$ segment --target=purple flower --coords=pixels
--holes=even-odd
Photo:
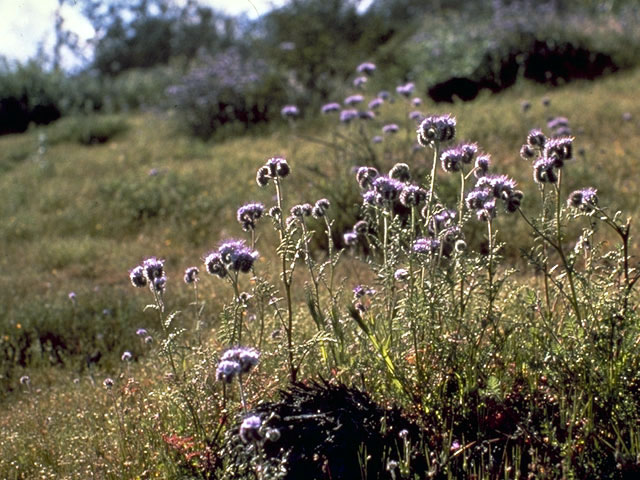
[[[477,182],[475,187],[479,189],[488,188],[494,197],[500,199],[507,199],[516,186],[516,182],[512,179],[505,175],[490,175],[481,177]]]
[[[483,205],[490,199],[491,195],[489,189],[480,189],[476,188],[468,193],[465,200],[466,205],[469,210],[477,210],[483,208]]]
[[[368,103],[368,108],[372,110],[376,110],[377,109],[384,103],[383,99],[377,97],[373,99]]]
[[[367,233],[369,229],[369,225],[367,221],[363,220],[359,220],[359,221],[355,223],[353,227],[353,231],[358,237],[362,237],[363,236]]]
[[[355,88],[359,88],[363,86],[368,80],[366,76],[358,76],[360,77],[356,77],[353,81],[353,85]]]
[[[145,276],[143,266],[137,266],[129,272],[130,281],[134,287],[141,288],[147,286],[147,280]]]
[[[520,155],[522,159],[526,160],[530,160],[537,156],[534,147],[527,143],[523,144],[520,150]]]
[[[557,138],[548,139],[544,146],[544,156],[548,159],[553,160],[556,168],[562,168],[564,161],[572,159],[572,147],[573,137],[561,137]]]
[[[237,221],[241,224],[244,231],[254,230],[256,225],[257,220],[261,218],[264,212],[264,205],[261,203],[248,203],[241,207],[237,211]]]
[[[456,119],[448,114],[447,115],[433,116],[428,117],[423,120],[417,129],[418,137],[418,142],[424,147],[425,147],[437,142],[442,142],[452,140],[455,136]]]
[[[420,106],[422,103],[422,99],[418,97],[414,97],[411,102],[413,106]]]
[[[360,299],[366,295],[372,296],[376,293],[375,289],[370,288],[363,285],[358,285],[353,288],[353,295],[355,300]]]
[[[155,278],[153,281],[152,285],[154,290],[159,293],[163,293],[165,289],[167,281],[167,279],[165,276],[161,276],[163,277]]]
[[[565,117],[559,116],[561,117],[554,117],[550,119],[547,123],[547,127],[551,130],[556,130],[560,128],[570,127],[569,126],[569,122],[567,118]]]
[[[324,105],[323,105],[321,110],[323,114],[327,114],[332,112],[336,112],[341,110],[341,106],[339,103],[333,102],[332,103],[328,103]]]
[[[355,70],[359,73],[363,73],[369,75],[373,73],[376,69],[376,65],[374,63],[370,62],[362,62]]]
[[[301,204],[295,205],[291,207],[290,212],[293,217],[301,219],[301,218],[312,215],[313,206],[308,203],[304,203],[306,204]]]
[[[389,172],[389,177],[398,180],[402,182],[408,182],[411,178],[410,168],[407,163],[399,162],[394,165]]]
[[[438,252],[440,245],[440,240],[433,238],[418,238],[413,244],[412,249],[414,253],[421,254],[432,254]]]
[[[252,250],[246,246],[244,240],[233,240],[223,243],[218,249],[218,254],[221,261],[228,270],[245,273],[249,272],[258,256],[258,252]]]
[[[382,129],[383,134],[394,134],[398,132],[399,128],[397,124],[391,123],[393,124],[388,124],[383,126]]]
[[[278,177],[283,178],[289,175],[290,171],[290,168],[285,158],[274,157],[269,159],[268,159],[265,165],[269,169],[269,173],[272,178]]]
[[[324,217],[326,213],[330,206],[330,201],[325,198],[317,200],[313,207],[312,212],[312,216],[317,219]]]
[[[136,330],[136,335],[139,336],[143,337],[148,335],[148,334],[147,330],[143,328],[140,328]]]
[[[486,154],[485,155],[481,155],[477,157],[475,163],[476,177],[478,177],[486,175],[489,169],[491,161],[490,155]]]
[[[477,144],[462,144],[444,151],[440,158],[443,169],[447,172],[455,172],[461,170],[463,164],[471,163],[475,154],[477,153]]]
[[[412,82],[408,82],[408,83],[401,85],[397,86],[396,88],[396,92],[401,95],[408,97],[412,94],[415,88],[415,84]]]
[[[409,273],[406,269],[402,268],[398,268],[394,273],[394,278],[396,281],[403,282],[409,279]]]
[[[216,379],[227,383],[231,383],[233,379],[236,375],[240,374],[240,367],[239,363],[235,361],[224,360],[219,362],[216,371]]]
[[[197,282],[198,280],[199,269],[197,267],[193,266],[194,267],[190,267],[185,270],[184,281],[187,284],[191,284]]]
[[[149,258],[144,260],[142,266],[147,281],[152,282],[156,279],[163,277],[164,273],[163,267],[164,265],[164,260],[161,260],[154,257]]]
[[[456,211],[448,209],[444,209],[434,214],[430,220],[428,227],[429,232],[434,235],[439,232],[440,232],[449,227],[455,222],[456,215]]]
[[[476,210],[476,214],[478,219],[482,221],[489,221],[495,217],[495,198],[491,198],[490,200],[486,201],[483,205],[481,209]]]
[[[344,104],[350,106],[355,105],[361,103],[364,99],[363,95],[358,94],[353,95],[349,96],[344,100]]]
[[[383,137],[379,135],[372,137],[372,143],[376,144],[384,142],[383,141]]]
[[[262,438],[259,430],[262,424],[260,417],[256,415],[252,415],[244,419],[241,425],[239,430],[239,434],[241,439],[244,443],[248,443],[253,441],[257,442]]]
[[[281,115],[286,118],[294,118],[298,116],[299,114],[299,110],[297,106],[295,105],[285,105],[281,110]]]
[[[375,114],[373,111],[369,110],[367,111],[359,111],[358,114],[358,118],[365,120],[372,120],[375,118]]]
[[[572,192],[569,196],[567,204],[570,207],[576,208],[586,213],[593,211],[594,207],[598,205],[597,190],[591,187],[582,189]]]
[[[344,243],[348,246],[352,246],[356,244],[358,239],[358,238],[357,234],[352,231],[347,231],[343,236]]]
[[[380,195],[382,200],[389,203],[397,199],[404,186],[403,183],[387,176],[379,176],[372,182],[372,186],[376,193]]]
[[[426,201],[427,197],[427,191],[424,189],[416,185],[406,185],[401,192],[399,198],[401,204],[407,207],[416,207],[422,204]]]
[[[221,357],[221,363],[227,361],[233,362],[237,363],[239,368],[238,373],[243,374],[247,373],[258,363],[260,355],[256,349],[247,347],[238,347],[227,350]]]
[[[345,109],[340,112],[340,122],[343,123],[349,123],[353,120],[358,117],[358,111],[354,109]]]
[[[383,90],[379,92],[377,96],[381,99],[383,100],[387,100],[390,99],[391,95],[388,91],[384,90]]]
[[[372,167],[362,166],[364,167],[359,167],[356,173],[356,179],[361,188],[364,189],[370,188],[374,179],[379,175],[378,171]]]
[[[417,122],[422,121],[422,120],[424,117],[423,113],[419,111],[412,111],[408,114],[408,118]]]
[[[374,190],[368,190],[362,194],[363,199],[363,203],[367,205],[378,205],[382,204],[382,200],[379,194]]]
[[[557,173],[555,171],[556,163],[555,159],[543,157],[536,161],[533,166],[533,177],[535,182],[540,184],[547,183],[555,183],[558,179]]]
[[[539,148],[543,148],[546,142],[546,137],[542,131],[538,129],[535,129],[530,131],[527,137],[527,142],[530,146]]]
[[[221,278],[225,278],[228,273],[219,253],[215,252],[211,252],[205,259],[204,262],[207,272],[212,275],[216,275]]]
[[[124,351],[121,357],[121,361],[127,362],[131,362],[133,358],[133,356],[130,351]]]
[[[75,305],[77,302],[77,297],[76,293],[72,291],[68,295],[69,300]]]

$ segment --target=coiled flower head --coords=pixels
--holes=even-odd
[[[142,266],[145,276],[148,282],[152,282],[156,279],[164,276],[164,260],[161,260],[154,257],[149,258],[144,260]]]
[[[326,213],[330,206],[329,200],[325,198],[317,200],[313,207],[312,212],[312,216],[317,219],[324,217]]]
[[[487,153],[483,155],[479,155],[476,159],[474,167],[475,170],[474,175],[478,178],[487,175],[491,164],[491,157]]]
[[[261,218],[264,213],[265,206],[261,203],[249,203],[244,205],[237,210],[237,220],[241,225],[243,230],[246,231],[254,230],[256,225],[257,220]]]
[[[583,212],[588,213],[592,212],[598,204],[597,190],[591,187],[578,190],[571,193],[568,198],[567,203],[569,207],[577,208]]]
[[[379,176],[379,172],[375,168],[371,167],[363,166],[365,167],[359,167],[356,173],[356,179],[360,187],[365,190],[371,187],[374,180]]]
[[[409,277],[409,271],[403,268],[398,268],[394,273],[394,278],[396,281],[403,282],[407,281]]]
[[[546,137],[541,130],[537,129],[532,129],[529,133],[527,137],[527,142],[530,146],[535,147],[540,149],[544,147],[546,142]]]
[[[379,176],[373,180],[372,186],[375,191],[380,197],[383,202],[390,203],[397,199],[404,186],[404,183],[387,176]]]
[[[225,267],[229,270],[246,273],[250,271],[254,263],[258,256],[258,252],[252,250],[246,246],[244,240],[232,240],[224,243],[219,247],[218,252],[220,259]]]
[[[242,423],[239,430],[239,434],[241,439],[244,443],[256,442],[261,440],[262,438],[260,431],[262,424],[260,417],[256,415],[252,415],[245,418]]]
[[[417,122],[421,122],[424,118],[424,116],[422,112],[415,110],[416,111],[412,111],[408,114],[408,118]]]
[[[520,150],[520,155],[522,159],[526,160],[530,160],[536,157],[537,156],[536,151],[530,144],[526,143],[527,144],[523,144]]]
[[[491,195],[490,191],[485,188],[476,188],[468,193],[465,200],[466,205],[469,210],[477,210],[482,208],[485,203],[490,199]]]
[[[455,137],[456,119],[447,113],[446,115],[430,116],[424,119],[420,124],[417,130],[418,142],[424,147],[429,146],[438,142],[442,142],[451,140]]]
[[[408,182],[411,178],[410,168],[409,168],[408,164],[399,162],[394,165],[389,172],[389,177],[397,180],[403,182]]]
[[[440,158],[443,170],[447,172],[453,172],[460,171],[463,165],[464,164],[468,164],[472,162],[474,157],[477,152],[477,144],[463,144],[446,150],[442,153]]]
[[[427,196],[427,191],[424,189],[416,185],[405,185],[400,193],[399,199],[401,204],[407,207],[417,207],[426,202]]]
[[[198,281],[199,270],[197,267],[193,266],[186,269],[185,272],[184,277],[184,281],[186,284],[190,284],[194,283]]]
[[[129,277],[131,282],[134,287],[139,288],[145,287],[147,284],[147,280],[142,266],[137,266],[129,272]]]
[[[573,137],[561,137],[549,139],[544,146],[544,155],[547,159],[553,160],[555,168],[562,168],[564,161],[572,159],[573,147],[572,149]]]
[[[292,216],[298,219],[303,219],[301,218],[309,216],[312,214],[313,206],[307,202],[303,204],[298,204],[291,207],[290,212]]]
[[[218,277],[222,278],[226,277],[227,273],[228,273],[219,253],[215,252],[212,252],[205,258],[204,262],[206,270],[209,274],[218,276]]]
[[[269,168],[269,173],[272,178],[278,177],[283,178],[289,175],[290,171],[290,168],[285,158],[274,157],[267,160],[265,166]]]
[[[551,158],[542,157],[535,162],[533,166],[533,177],[535,182],[540,184],[549,183],[555,183],[558,179],[557,173],[555,171],[556,163],[555,159]]]

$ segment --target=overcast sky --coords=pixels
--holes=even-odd
[[[12,60],[24,61],[36,55],[39,43],[44,42],[45,50],[50,53],[54,42],[53,26],[58,0],[0,0],[0,54]],[[268,12],[273,5],[281,5],[285,0],[200,0],[200,3],[234,15],[246,13],[251,19]],[[62,12],[66,28],[76,33],[83,42],[92,37],[93,29],[88,21],[81,15],[79,7],[75,6],[74,0],[67,0]],[[66,68],[73,67],[70,59],[66,59]]]

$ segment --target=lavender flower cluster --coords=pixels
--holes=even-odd
[[[245,347],[232,348],[224,352],[218,364],[216,371],[216,380],[231,383],[235,377],[250,372],[252,368],[256,366],[259,360],[260,355],[257,349]]]
[[[138,288],[142,288],[148,285],[153,292],[162,293],[165,288],[167,280],[164,271],[164,260],[161,260],[154,257],[151,257],[144,260],[143,263],[130,270],[129,275],[130,280],[133,286]]]
[[[256,179],[259,186],[263,187],[268,185],[270,179],[283,178],[289,175],[290,168],[285,158],[273,157],[268,159],[264,166],[260,167],[257,172]]]
[[[227,276],[230,271],[237,272],[248,273],[252,268],[255,261],[259,256],[258,252],[247,247],[244,240],[230,240],[221,244],[217,251],[209,253],[206,257],[204,261],[205,266],[208,273],[223,278]]]
[[[533,177],[535,182],[539,184],[554,183],[558,181],[558,170],[563,168],[565,161],[573,159],[573,137],[564,136],[547,138],[541,130],[535,129],[528,134],[527,141],[522,147],[520,151],[521,157],[526,160],[533,160]]]

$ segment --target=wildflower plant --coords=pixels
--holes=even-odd
[[[553,134],[531,129],[519,153],[529,170],[525,181],[501,173],[501,166],[479,144],[459,138],[458,120],[451,114],[407,115],[404,121],[384,116],[391,94],[371,96],[368,90],[375,68],[363,63],[358,69],[357,93],[347,96],[343,106],[328,102],[321,111],[332,124],[331,141],[321,143],[333,153],[333,174],[348,172],[351,197],[358,203],[348,223],[338,225],[341,197],[294,198],[289,181],[294,172],[287,158],[273,156],[256,169],[256,185],[272,194],[272,204],[250,201],[235,212],[241,237],[226,239],[202,258],[213,285],[227,283],[230,299],[218,317],[215,352],[203,342],[187,347],[177,344],[181,330],[172,326],[177,314],[164,315],[168,283],[163,261],[151,256],[129,272],[131,285],[150,290],[164,336],[162,347],[176,382],[179,402],[190,415],[193,429],[208,446],[222,440],[222,430],[237,437],[231,444],[252,459],[238,471],[263,472],[276,467],[266,452],[281,438],[270,426],[279,420],[252,404],[250,378],[267,364],[284,372],[294,386],[309,370],[331,379],[355,379],[409,408],[431,430],[422,439],[397,431],[399,452],[388,452],[388,472],[393,478],[410,476],[412,453],[421,448],[431,476],[482,471],[498,478],[548,457],[559,459],[552,467],[566,476],[575,473],[583,444],[600,442],[613,457],[640,452],[637,433],[627,427],[637,416],[636,387],[628,384],[640,362],[634,353],[639,336],[635,287],[640,277],[631,250],[630,221],[607,209],[603,189],[576,185],[571,179],[575,148],[566,117],[557,117],[547,126]],[[211,391],[222,392],[219,424],[215,428],[202,422],[203,408],[185,382],[185,352],[190,350],[211,356],[199,365],[214,380]],[[503,260],[505,248],[514,246],[509,229],[517,222],[528,229],[531,245],[519,245],[528,264],[518,271]],[[184,283],[195,291],[195,330],[199,333],[204,305],[199,306],[197,267],[191,267],[184,272]],[[421,105],[414,83],[400,85],[395,92],[408,111]],[[270,257],[262,229],[272,226],[277,242]],[[277,258],[275,275],[259,261],[258,248],[266,259]],[[286,473],[286,454],[277,465],[277,476]],[[527,280],[528,267],[540,276]],[[279,327],[269,339],[268,325]],[[546,410],[534,406],[544,399]],[[491,442],[501,445],[497,455]]]

